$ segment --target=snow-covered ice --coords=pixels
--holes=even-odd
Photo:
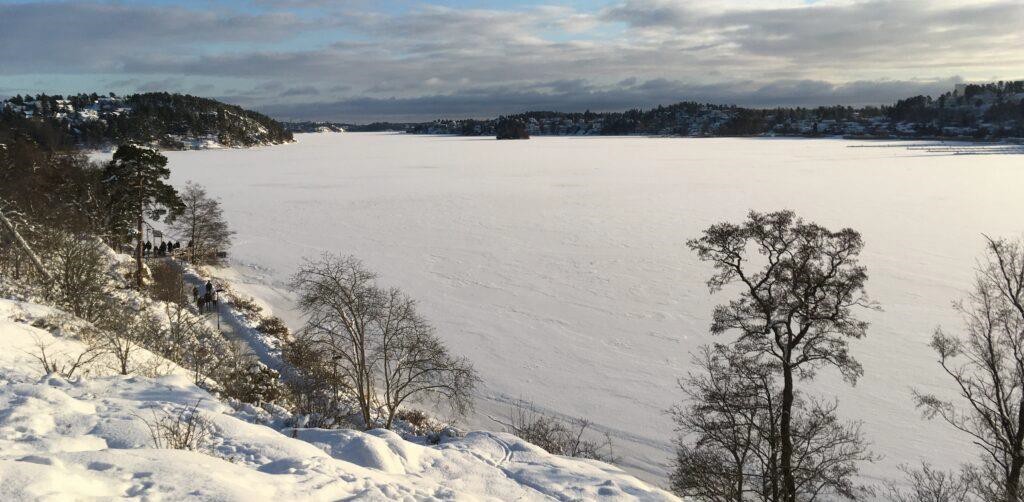
[[[949,304],[969,286],[975,258],[982,252],[982,235],[1017,236],[1022,233],[1024,162],[1020,156],[955,156],[901,148],[850,148],[865,142],[821,139],[537,138],[520,142],[498,142],[488,138],[410,136],[391,134],[306,134],[294,144],[245,150],[167,152],[176,185],[194,179],[222,200],[227,218],[238,233],[231,255],[234,286],[272,304],[274,312],[294,326],[298,323],[285,283],[302,258],[327,251],[359,256],[382,275],[383,282],[409,290],[455,351],[472,358],[486,383],[469,426],[497,428],[487,417],[505,414],[509,400],[525,398],[550,411],[589,418],[612,434],[625,467],[649,480],[664,481],[673,424],[663,411],[681,398],[674,381],[689,369],[689,352],[712,339],[707,333],[712,307],[729,296],[709,296],[703,283],[711,271],[685,248],[685,241],[713,222],[742,219],[747,211],[787,208],[830,227],[850,226],[862,232],[867,245],[863,260],[871,274],[867,290],[885,311],[864,314],[872,323],[868,338],[853,345],[867,373],[854,388],[826,370],[813,385],[817,393],[840,396],[844,416],[865,421],[865,431],[884,460],[863,469],[872,480],[894,474],[896,464],[927,459],[940,466],[953,466],[974,453],[968,442],[946,427],[921,420],[909,397],[912,386],[938,392],[948,386],[926,344],[936,325],[954,329],[960,325]],[[388,470],[399,466],[380,458]]]

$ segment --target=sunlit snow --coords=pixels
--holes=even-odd
[[[872,323],[868,338],[853,345],[867,373],[852,389],[833,372],[823,371],[814,385],[816,396],[839,396],[843,416],[864,421],[867,435],[884,459],[862,471],[871,478],[895,475],[896,464],[927,459],[940,466],[952,466],[974,455],[968,442],[946,427],[922,420],[909,397],[912,386],[939,392],[951,383],[940,374],[927,341],[937,325],[956,330],[960,323],[949,305],[970,285],[974,260],[982,250],[982,235],[1017,236],[1024,232],[1024,158],[1013,155],[951,155],[864,142],[821,139],[537,138],[519,142],[499,142],[489,138],[431,137],[390,134],[299,134],[297,144],[253,149],[168,153],[175,184],[196,180],[222,200],[227,217],[238,234],[231,252],[235,285],[270,303],[294,328],[300,320],[291,309],[286,281],[302,258],[327,251],[358,256],[380,273],[384,282],[409,290],[455,351],[473,360],[486,383],[470,425],[493,429],[500,427],[486,417],[505,414],[508,400],[527,399],[552,412],[589,418],[611,433],[624,466],[648,480],[663,481],[671,451],[672,423],[664,411],[682,396],[674,381],[689,369],[689,352],[714,339],[707,334],[712,307],[729,299],[727,291],[710,297],[704,283],[711,271],[686,249],[684,242],[714,222],[742,219],[748,210],[793,209],[806,218],[831,227],[850,226],[862,232],[867,245],[863,260],[869,271],[868,292],[885,311],[864,314]]]

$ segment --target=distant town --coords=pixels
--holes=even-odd
[[[761,109],[691,102],[683,102],[645,110],[635,109],[622,112],[570,112],[534,111],[487,119],[442,119],[421,123],[395,123],[349,124],[330,122],[302,122],[285,124],[292,132],[335,131],[401,131],[414,134],[439,134],[473,136],[498,136],[501,124],[518,123],[528,136],[565,136],[632,135],[698,137],[729,136],[774,136],[925,139],[929,138],[1000,141],[1018,141],[1024,138],[1024,80],[979,84],[959,84],[939,97],[915,96],[884,106],[833,106]]]

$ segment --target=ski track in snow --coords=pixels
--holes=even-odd
[[[974,262],[983,250],[981,234],[1016,236],[1024,231],[1020,156],[961,156],[893,148],[847,148],[864,142],[822,139],[536,138],[522,142],[497,142],[492,139],[344,133],[297,135],[298,144],[242,150],[167,152],[175,185],[195,180],[221,199],[236,236],[229,279],[236,289],[262,299],[293,328],[302,321],[292,308],[286,282],[302,259],[327,251],[356,255],[381,274],[381,281],[411,292],[454,351],[470,357],[486,381],[469,427],[496,428],[487,416],[504,416],[511,401],[523,398],[552,413],[590,418],[599,431],[611,433],[624,467],[646,479],[664,483],[674,426],[664,411],[682,397],[674,382],[690,368],[689,353],[714,339],[707,334],[712,308],[730,298],[728,290],[710,297],[704,284],[711,271],[684,247],[686,241],[714,222],[742,220],[748,210],[794,209],[802,216],[830,227],[851,226],[864,234],[869,293],[885,310],[863,314],[872,324],[867,339],[853,342],[853,350],[867,374],[852,388],[832,371],[824,370],[810,387],[812,395],[839,397],[845,417],[865,421],[864,430],[883,460],[862,469],[868,482],[896,475],[895,466],[927,459],[940,467],[951,467],[975,455],[968,441],[940,423],[923,421],[910,399],[910,388],[943,393],[950,388],[926,343],[938,325],[955,331],[961,324],[949,305],[970,285]]]

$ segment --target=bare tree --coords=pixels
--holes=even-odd
[[[680,495],[715,501],[782,501],[781,468],[781,405],[777,366],[764,363],[729,346],[717,345],[712,348],[705,347],[694,363],[703,370],[680,381],[680,386],[688,396],[685,403],[670,410],[680,433],[674,470],[670,477],[673,489]],[[825,494],[855,499],[864,491],[854,484],[858,462],[873,461],[857,422],[844,423],[837,418],[835,402],[826,404],[800,398],[798,394],[794,400],[793,421],[795,489],[799,500],[812,501]]]
[[[230,245],[233,232],[229,228],[222,211],[219,201],[208,196],[204,188],[192,182],[188,182],[181,195],[181,199],[184,205],[184,210],[181,214],[171,225],[172,230],[183,239],[188,239],[187,257],[190,263],[196,264],[217,260],[217,253],[227,249]]]
[[[188,360],[188,355],[191,349],[203,339],[215,336],[206,321],[201,317],[197,315],[187,306],[180,303],[169,303],[164,303],[164,311],[168,320],[162,335],[155,342],[151,348],[170,360],[187,367],[191,367]]]
[[[298,305],[307,317],[300,338],[322,356],[322,366],[327,368],[335,394],[349,393],[356,398],[365,428],[372,426],[379,406],[383,406],[386,424],[390,425],[399,406],[408,400],[432,397],[445,401],[458,413],[464,413],[470,407],[470,395],[478,379],[471,365],[464,359],[452,357],[430,327],[415,311],[415,304],[398,290],[383,290],[375,284],[376,277],[357,258],[325,255],[316,261],[307,261],[294,276],[293,286],[299,293]],[[382,389],[384,398],[382,403],[379,393]]]
[[[87,343],[77,356],[70,356],[62,352],[55,352],[51,350],[51,345],[35,339],[36,353],[31,354],[42,366],[44,374],[57,374],[66,379],[72,379],[78,371],[88,369],[96,360],[105,354],[102,347]]]
[[[781,501],[797,502],[797,487],[793,415],[797,379],[812,378],[816,370],[824,366],[835,367],[852,383],[862,374],[862,367],[849,353],[847,340],[865,337],[868,325],[854,316],[854,309],[873,307],[862,290],[867,279],[866,269],[857,262],[863,246],[860,234],[848,228],[834,232],[816,224],[805,222],[790,211],[763,213],[752,211],[742,224],[720,223],[706,229],[702,237],[687,242],[700,259],[711,263],[716,270],[707,283],[712,293],[732,284],[740,286],[739,297],[715,309],[711,329],[713,335],[734,331],[740,335],[734,344],[743,352],[764,356],[778,366],[783,382],[780,397],[780,447]],[[750,251],[758,253],[761,259],[751,259]]]
[[[98,246],[101,244],[93,238],[80,238],[61,231],[48,231],[42,235],[40,248],[50,271],[52,279],[49,284],[51,288],[51,297],[56,305],[87,321],[97,321],[106,311],[109,303],[110,279],[107,273],[109,264]]]
[[[343,388],[352,391],[357,400],[365,427],[371,427],[376,399],[373,374],[374,344],[372,323],[380,311],[380,293],[375,284],[376,274],[371,272],[356,258],[324,255],[317,261],[308,261],[301,266],[292,281],[293,287],[299,294],[298,305],[306,317],[303,338],[316,347],[327,360],[332,376],[332,385],[337,393]]]
[[[959,472],[949,472],[936,469],[926,462],[922,462],[919,468],[912,468],[907,465],[900,465],[899,469],[905,476],[905,483],[901,486],[894,482],[886,483],[886,494],[888,499],[894,502],[973,502],[978,500],[971,495],[971,472],[967,470]]]
[[[670,477],[673,490],[682,495],[714,501],[743,501],[748,493],[762,491],[762,499],[778,499],[778,404],[772,400],[777,398],[771,390],[773,373],[769,365],[761,365],[724,345],[712,347],[705,347],[693,362],[703,370],[680,380],[679,385],[687,397],[686,403],[670,409],[680,435],[674,469]]]
[[[964,332],[959,336],[950,335],[940,328],[934,334],[931,345],[939,356],[939,364],[954,382],[960,399],[955,403],[930,394],[914,391],[917,403],[927,418],[939,418],[969,437],[982,452],[981,463],[975,470],[978,491],[988,494],[986,499],[1016,502],[1022,500],[1022,470],[1024,466],[1024,242],[987,238],[986,256],[980,261],[973,290],[966,299],[953,304],[964,320]]]
[[[472,393],[479,379],[471,363],[465,358],[451,357],[442,341],[437,338],[432,327],[416,312],[414,301],[398,289],[391,289],[381,293],[383,299],[380,314],[373,319],[375,332],[379,337],[377,356],[379,360],[384,405],[386,413],[385,427],[389,429],[398,410],[406,401],[433,397],[450,405],[453,412],[463,417],[472,407]]]
[[[97,327],[101,329],[100,338],[105,348],[114,358],[115,365],[112,369],[125,376],[138,370],[137,357],[139,351],[149,346],[153,346],[160,335],[160,320],[146,311],[137,311],[124,307],[115,306],[110,308],[102,320],[97,323]]]

